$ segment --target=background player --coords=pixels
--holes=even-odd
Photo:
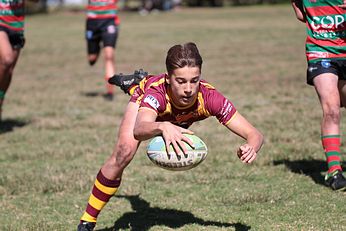
[[[23,48],[25,43],[24,32],[24,16],[25,18],[24,0],[11,0],[13,1],[0,0],[0,120],[1,122],[2,108],[6,93],[10,85],[12,78],[13,72],[19,56],[21,48]]]
[[[105,99],[109,100],[113,100],[113,86],[108,83],[108,79],[115,74],[115,62],[114,60],[116,43],[119,31],[119,26],[120,20],[118,14],[117,0],[88,0],[87,13],[86,30],[87,50],[88,56],[88,60],[90,65],[94,65],[99,57],[101,47],[102,47],[104,58],[105,72],[106,90]]]
[[[306,49],[306,55],[308,64],[307,73],[307,83],[314,86],[322,106],[323,116],[321,124],[321,138],[327,161],[328,169],[325,179],[326,184],[333,189],[337,190],[346,188],[346,180],[342,173],[340,153],[340,145],[341,141],[340,134],[340,106],[346,107],[346,24],[345,3],[341,0],[320,0],[316,1],[304,0],[292,0],[292,5],[298,19],[299,20],[306,23],[307,30]]]
[[[210,116],[214,116],[225,126],[234,133],[245,139],[246,143],[239,147],[237,154],[241,161],[245,163],[250,163],[256,158],[257,154],[263,143],[263,135],[255,128],[237,111],[232,102],[227,99],[212,86],[201,78],[202,59],[194,42],[181,45],[176,45],[170,48],[167,54],[166,61],[167,74],[163,74],[155,76],[149,76],[141,81],[139,85],[134,90],[120,126],[117,143],[112,154],[98,173],[85,211],[77,230],[93,230],[100,212],[105,205],[116,192],[121,182],[122,174],[125,168],[130,162],[134,156],[141,140],[145,140],[162,133],[167,147],[171,143],[179,156],[186,151],[182,141],[192,144],[182,133],[192,133],[188,128],[193,122],[205,119]]]

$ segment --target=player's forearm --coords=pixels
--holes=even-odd
[[[291,0],[291,3],[296,15],[296,18],[300,21],[305,23],[306,19],[305,14],[303,7],[302,0]]]
[[[254,148],[254,149],[257,153],[261,148],[263,144],[264,138],[262,134],[257,130],[255,131],[254,131],[250,134],[248,135],[247,139],[247,143]]]
[[[162,122],[141,122],[140,124],[135,126],[134,131],[134,136],[136,140],[143,141],[149,139],[157,135],[158,135],[162,134],[162,130],[161,128]]]

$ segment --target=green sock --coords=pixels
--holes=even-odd
[[[5,98],[5,92],[1,90],[0,91],[0,100]]]

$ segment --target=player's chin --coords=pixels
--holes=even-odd
[[[180,102],[181,104],[181,106],[186,106],[190,105],[193,101],[193,99],[191,98],[181,98]]]

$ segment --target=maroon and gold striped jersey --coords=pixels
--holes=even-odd
[[[306,29],[307,33],[306,46],[306,55],[308,62],[315,62],[320,61],[323,59],[346,59],[346,10],[337,6],[343,4],[343,0],[303,0],[304,9],[306,14]]]
[[[176,125],[186,128],[190,126],[194,122],[205,119],[211,116],[215,116],[221,124],[226,125],[235,117],[237,111],[232,102],[226,98],[211,85],[204,80],[200,80],[198,95],[196,101],[192,104],[186,107],[180,107],[174,104],[172,98],[165,80],[168,76],[165,74],[154,76],[149,76],[140,82],[140,85],[135,90],[129,101],[138,103],[140,106],[140,110],[147,107],[157,113],[157,121],[168,121]]]
[[[3,26],[17,32],[22,33],[24,32],[24,15],[25,11],[24,10],[24,0],[0,0],[0,26]]]

